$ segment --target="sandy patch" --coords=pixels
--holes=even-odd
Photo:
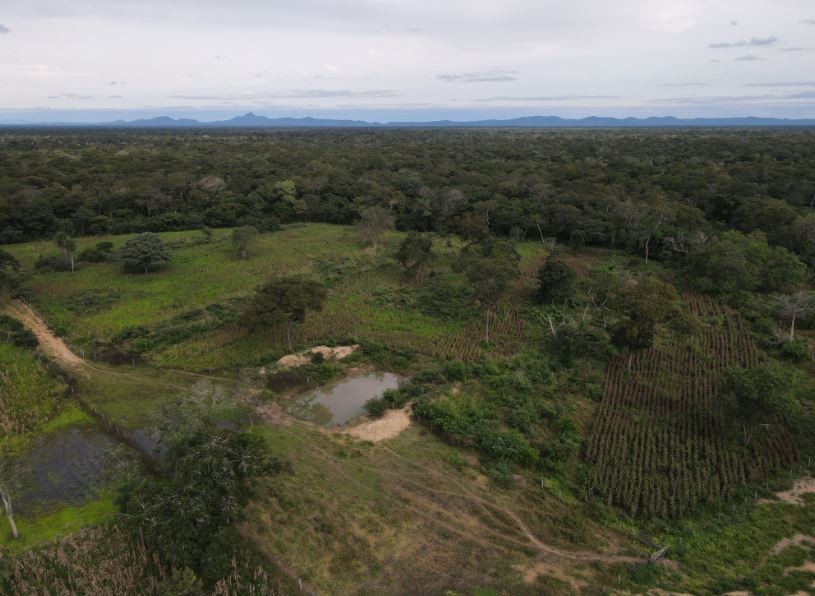
[[[361,423],[355,426],[341,430],[341,434],[345,434],[366,441],[377,442],[396,437],[410,425],[410,405],[404,408],[397,410],[388,410],[381,418]]]
[[[325,346],[317,346],[303,352],[284,356],[277,361],[277,367],[282,369],[295,367],[307,364],[311,362],[314,354],[318,353],[322,354],[325,359],[341,360],[349,356],[361,347],[357,345],[331,347]]]
[[[815,543],[815,538],[799,533],[790,538],[783,538],[776,543],[771,550],[771,555],[777,555],[783,551],[783,550],[792,545],[799,545],[805,542]]]
[[[802,495],[810,493],[815,493],[815,478],[811,477],[803,478],[796,481],[792,489],[776,493],[776,498],[781,501],[786,503],[800,505],[805,504]],[[762,499],[758,503],[771,503],[776,501],[766,499]]]

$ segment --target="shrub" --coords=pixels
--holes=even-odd
[[[786,359],[798,363],[808,361],[810,358],[809,346],[807,341],[803,339],[796,339],[796,340],[784,342],[781,346],[780,353]]]
[[[368,415],[372,417],[378,418],[384,415],[389,406],[388,402],[383,398],[372,398],[365,402],[364,407]]]

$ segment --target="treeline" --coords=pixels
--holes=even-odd
[[[651,259],[690,252],[723,227],[766,233],[771,244],[780,244],[815,263],[815,133],[807,130],[565,131],[379,131],[329,131],[199,132],[77,131],[0,133],[0,244],[52,237],[61,231],[73,236],[249,225],[263,231],[294,220],[352,224],[366,207],[382,206],[392,214],[399,229],[453,233],[472,239],[487,234],[558,240],[576,245],[622,246]]]

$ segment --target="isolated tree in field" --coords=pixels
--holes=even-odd
[[[428,237],[422,235],[413,231],[402,241],[396,254],[396,260],[404,267],[406,277],[416,278],[428,264],[432,256],[432,240]]]
[[[650,348],[654,342],[661,327],[670,326],[677,330],[687,331],[693,325],[693,321],[682,308],[679,295],[674,287],[653,277],[648,277],[638,280],[634,280],[620,289],[612,298],[612,308],[619,317],[612,330],[612,341],[619,347],[629,351],[629,369],[635,351]]]
[[[0,293],[13,289],[17,286],[20,267],[19,263],[15,257],[9,253],[0,249]]]
[[[362,210],[360,214],[361,218],[358,227],[360,235],[364,243],[372,246],[376,249],[380,239],[384,232],[394,228],[394,218],[384,207],[374,206]]]
[[[118,252],[118,256],[127,272],[140,272],[147,273],[163,266],[169,262],[170,258],[169,251],[165,244],[157,235],[150,233],[143,233],[127,241]]]
[[[462,251],[457,268],[466,274],[475,298],[485,317],[485,341],[489,343],[491,315],[497,310],[509,284],[519,273],[518,266],[520,258],[514,247],[508,242],[496,240],[490,237],[480,244],[467,245]]]
[[[815,308],[815,295],[805,292],[798,292],[794,294],[780,297],[776,303],[776,314],[778,318],[785,321],[789,321],[790,325],[789,332],[789,340],[794,342],[795,336],[795,329],[796,321],[811,314]]]
[[[796,405],[795,394],[801,382],[800,374],[796,370],[773,361],[753,368],[732,367],[726,370],[722,382],[723,393],[733,399],[733,414],[742,420],[743,443],[747,445],[756,431],[762,428],[769,428],[771,423],[792,412]]]
[[[550,256],[538,272],[538,280],[537,301],[541,303],[563,303],[572,299],[574,295],[577,276],[573,269],[567,264],[561,260]]]
[[[255,295],[244,314],[244,321],[247,325],[260,327],[273,328],[282,326],[285,330],[288,348],[292,350],[291,332],[295,324],[305,321],[307,311],[320,311],[327,296],[327,291],[325,287],[317,282],[299,277],[282,277],[271,280],[257,289]]]
[[[234,229],[232,233],[232,246],[238,256],[242,259],[246,259],[248,256],[249,250],[258,234],[258,230],[251,226],[242,226]]]
[[[63,231],[59,231],[54,237],[54,241],[58,248],[62,249],[65,258],[69,260],[72,273],[75,268],[74,259],[74,255],[76,248],[76,241]]]

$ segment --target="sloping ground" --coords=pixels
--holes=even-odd
[[[263,430],[272,448],[292,462],[292,473],[269,483],[249,508],[249,519],[241,528],[271,558],[285,567],[317,593],[346,594],[443,594],[449,588],[466,595],[483,586],[508,594],[569,594],[591,586],[610,585],[628,573],[620,568],[644,564],[646,556],[623,535],[587,520],[578,507],[563,502],[535,486],[523,486],[506,492],[484,479],[470,463],[463,467],[446,464],[460,453],[413,425],[390,441],[371,445],[325,432],[295,420],[288,425]]]
[[[702,330],[690,341],[652,348],[635,354],[630,371],[627,357],[616,358],[608,367],[602,401],[596,412],[585,456],[592,466],[589,489],[610,503],[621,506],[633,513],[666,517],[680,515],[699,504],[718,505],[728,500],[739,486],[763,480],[798,457],[796,445],[781,422],[774,423],[765,432],[757,433],[748,447],[726,439],[732,430],[728,428],[728,415],[718,393],[721,372],[730,365],[752,366],[757,363],[758,353],[739,315],[707,298],[692,295],[688,299],[692,311],[705,323]]]

